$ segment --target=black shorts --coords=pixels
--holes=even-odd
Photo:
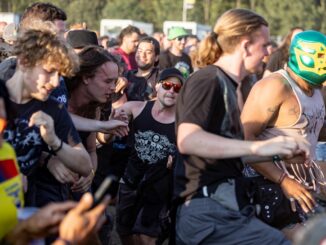
[[[158,237],[162,231],[161,226],[162,220],[164,220],[166,212],[165,208],[162,209],[159,216],[149,225],[144,225],[142,221],[143,211],[144,211],[143,207],[139,207],[137,204],[137,192],[124,183],[120,183],[118,194],[118,201],[116,209],[117,227],[117,231],[119,235],[123,236],[135,234],[144,234],[153,237]]]

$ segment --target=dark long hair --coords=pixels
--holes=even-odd
[[[90,78],[94,77],[98,69],[102,65],[107,62],[111,62],[116,63],[119,67],[119,62],[115,57],[102,47],[94,45],[89,45],[82,49],[83,50],[79,53],[80,65],[79,70],[74,77],[65,79],[69,95],[70,96],[73,91],[82,83],[84,78]],[[82,116],[89,118],[95,118],[95,111],[97,107],[102,105],[97,102],[88,104],[87,108],[80,108],[75,114]]]

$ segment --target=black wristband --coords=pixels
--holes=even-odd
[[[63,141],[61,139],[59,147],[56,149],[52,149],[54,148],[50,147],[51,152],[53,155],[57,155],[55,154],[60,151],[62,149],[63,145]]]
[[[279,155],[274,155],[273,158],[273,162],[277,162],[281,161],[281,159]]]

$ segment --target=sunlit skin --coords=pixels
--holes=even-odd
[[[172,45],[170,50],[173,54],[177,56],[181,56],[183,51],[185,47],[186,41],[186,37],[179,37],[181,38],[177,38],[171,41],[172,43]]]
[[[258,31],[254,34],[253,39],[250,43],[248,43],[246,51],[247,51],[247,56],[244,60],[245,69],[250,73],[254,73],[261,69],[263,65],[263,61],[264,57],[268,55],[268,51],[267,47],[269,46],[270,42],[269,35],[269,31],[268,27],[264,26],[261,26]]]
[[[136,51],[137,46],[139,41],[139,35],[135,32],[132,33],[123,37],[123,39],[121,47],[120,47],[125,53],[130,54]]]
[[[135,57],[137,64],[139,69],[146,70],[152,68],[152,67],[157,59],[158,59],[158,56],[155,54],[154,45],[148,42],[141,42],[138,46]]]
[[[174,77],[170,77],[165,80],[161,81],[160,85],[159,83],[159,88],[157,94],[158,101],[159,101],[162,106],[167,107],[171,107],[175,106],[178,94],[179,93],[174,92],[174,90],[172,86],[169,90],[165,90],[162,86],[162,82],[166,81],[171,82],[174,84],[177,84],[182,85],[178,78]]]
[[[23,77],[24,89],[22,102],[24,103],[32,98],[43,101],[46,101],[53,90],[59,86],[59,74],[56,67],[56,64],[38,64],[31,68],[27,67],[23,67]]]
[[[104,103],[111,99],[112,94],[115,92],[116,84],[118,77],[119,73],[117,64],[116,64],[112,62],[106,62],[96,70],[98,71],[96,72],[94,77],[86,79],[87,85],[87,90],[91,100],[94,101],[101,102],[99,103]]]
[[[94,77],[88,78],[84,78],[83,82],[73,91],[72,90],[71,98],[69,102],[69,106],[73,108],[80,108],[85,105],[87,105],[92,102],[105,103],[111,100],[111,95],[115,92],[116,84],[118,77],[119,73],[117,64],[112,62],[106,62],[99,67],[96,72]]]

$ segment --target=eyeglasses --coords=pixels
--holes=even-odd
[[[175,84],[171,82],[165,81],[163,82],[162,83],[162,88],[166,90],[170,90],[173,86],[173,90],[175,93],[179,93],[179,92],[182,86],[181,84]]]
[[[179,41],[186,40],[186,37],[184,36],[179,37],[175,38]]]

